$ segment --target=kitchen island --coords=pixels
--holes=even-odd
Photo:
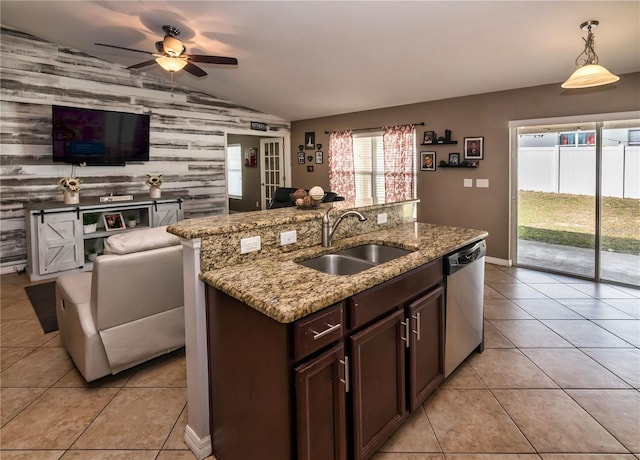
[[[277,330],[280,326],[285,338],[296,324],[332,308],[346,309],[343,302],[378,286],[435,263],[437,268],[431,268],[429,273],[437,272],[440,277],[430,288],[441,285],[442,275],[441,260],[443,256],[466,245],[486,238],[487,232],[412,222],[414,201],[357,207],[369,219],[362,224],[355,219],[346,219],[336,233],[332,247],[320,246],[321,220],[328,208],[306,211],[290,208],[184,221],[170,227],[169,231],[181,237],[185,248],[184,256],[187,372],[189,415],[185,441],[198,457],[202,458],[212,451],[209,430],[209,345],[205,288],[212,290],[208,295],[211,300],[218,294],[251,310],[250,317],[263,318]],[[302,266],[295,262],[365,243],[377,243],[407,249],[410,253],[397,259],[378,265],[356,274],[344,276],[330,275]],[[261,236],[261,250],[240,255],[240,239]],[[280,232],[297,230],[297,243],[280,246]],[[333,219],[351,207],[342,204],[341,209],[331,209],[330,214]],[[242,325],[236,324],[237,334],[242,334]],[[380,214],[385,214],[386,222],[381,223]],[[221,437],[224,429],[215,435]],[[209,324],[209,328],[222,326]]]

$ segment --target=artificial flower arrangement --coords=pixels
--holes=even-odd
[[[80,190],[80,185],[82,182],[80,178],[76,177],[64,177],[59,180],[58,185],[64,189],[69,192],[76,192]]]
[[[159,188],[162,184],[162,175],[151,175],[147,174],[146,184],[153,188]]]

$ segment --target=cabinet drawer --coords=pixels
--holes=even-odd
[[[306,318],[300,320],[294,323],[294,360],[297,361],[312,353],[341,338],[344,330],[344,301],[333,306],[329,307]]]
[[[401,305],[415,298],[429,289],[443,281],[443,272],[442,259],[438,259],[430,263],[399,276],[377,286],[355,295],[348,300],[349,328],[355,329],[391,311]]]

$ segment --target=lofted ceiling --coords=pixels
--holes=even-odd
[[[176,74],[176,83],[292,121],[338,114],[552,83],[561,84],[575,68],[574,60],[584,48],[580,23],[594,18],[601,23],[594,31],[596,48],[601,64],[617,75],[640,71],[640,1],[200,1],[49,1],[1,0],[0,9],[2,24],[125,66],[151,59],[150,55],[96,46],[97,42],[154,52],[154,43],[163,38],[162,25],[178,26],[188,53],[237,57],[239,66],[200,65],[209,75],[198,79],[183,71]],[[169,74],[154,64],[143,70],[169,80]]]

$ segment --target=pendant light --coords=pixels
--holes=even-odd
[[[592,28],[596,28],[600,22],[596,20],[590,20],[580,24],[580,29],[588,32],[586,39],[582,38],[585,42],[585,49],[576,59],[575,63],[578,67],[573,73],[560,87],[570,89],[581,88],[585,88],[609,84],[618,81],[620,78],[610,72],[602,66],[598,65],[599,59],[595,51],[594,36],[592,32]]]

